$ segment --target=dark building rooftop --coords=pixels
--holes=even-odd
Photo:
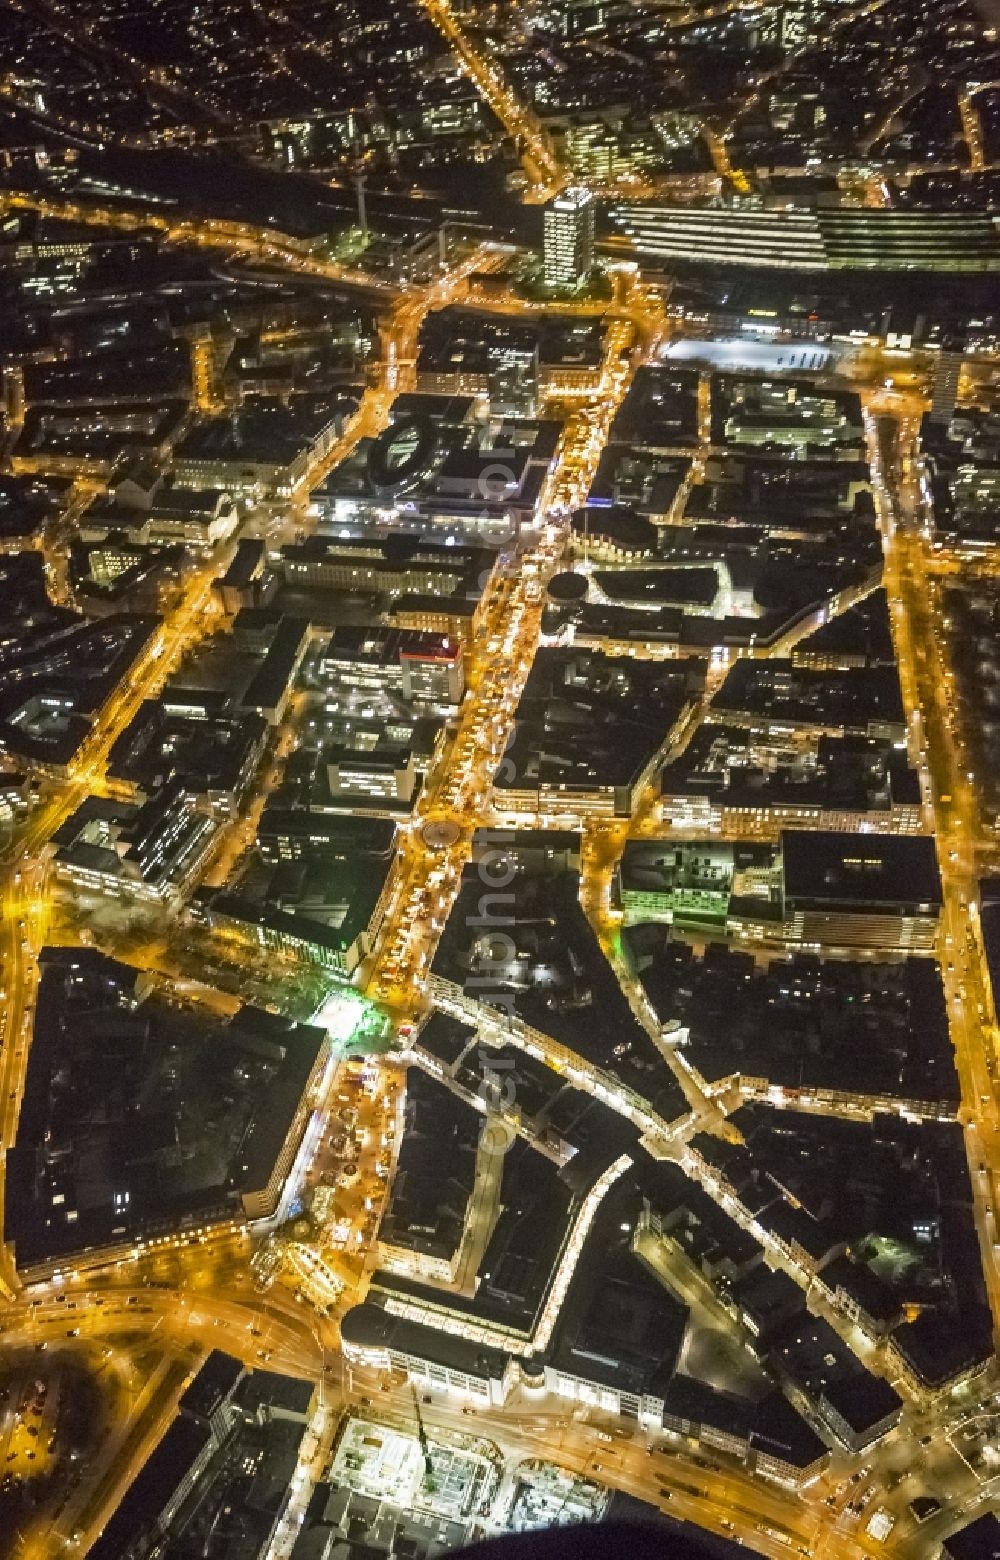
[[[812,726],[871,735],[902,733],[906,719],[896,667],[880,665],[837,671],[796,667],[791,660],[775,659],[760,661],[744,658],[733,664],[712,704],[712,717],[760,718],[774,724]]]
[[[144,974],[86,949],[45,950],[35,1018],[35,1029],[16,1142],[9,1154],[6,1221],[21,1269],[46,1261],[72,1260],[93,1249],[119,1245],[241,1212],[241,1198],[262,1196],[268,1188],[311,1077],[327,1043],[325,1031],[245,1008],[225,1024],[147,997]]]
[[[762,1079],[794,1096],[827,1091],[958,1107],[960,1093],[939,970],[933,959],[915,958],[883,963],[829,958],[803,952],[762,964],[743,952],[710,942],[701,955],[686,942],[675,940],[651,966],[640,965],[640,976],[663,1023],[675,1020],[688,1031],[685,1053],[704,1078],[714,1082],[733,1074]]]
[[[887,907],[896,913],[923,907],[935,912],[942,903],[941,882],[934,842],[932,838],[862,835],[821,831],[784,831],[781,838],[785,908],[809,905],[823,907]]]
[[[567,792],[566,808],[572,810],[573,793],[613,790],[615,812],[629,812],[633,788],[654,758],[686,706],[704,684],[705,662],[695,660],[663,664],[607,656],[594,650],[542,648],[537,653],[516,711],[515,734],[496,782],[501,803],[506,790],[540,791],[544,788]]]
[[[123,1560],[127,1556],[145,1554],[155,1532],[160,1514],[170,1503],[183,1482],[205,1457],[214,1439],[213,1431],[207,1423],[182,1415],[173,1421],[126,1491],[124,1496],[88,1553],[96,1560]]]
[[[236,800],[242,795],[263,752],[267,729],[263,716],[252,710],[241,715],[229,714],[194,719],[168,713],[162,699],[145,700],[132,721],[110,749],[109,774],[152,793],[173,777],[179,778],[192,794],[231,793]]]
[[[1000,1517],[994,1512],[985,1512],[943,1540],[941,1550],[944,1560],[997,1560],[1000,1555]]]
[[[868,665],[895,665],[895,654],[887,596],[883,589],[878,589],[842,613],[832,616],[829,621],[800,640],[791,653],[793,666],[807,666],[823,663],[833,665],[859,664]]]
[[[230,1400],[246,1369],[242,1362],[220,1350],[214,1348],[178,1401],[181,1414],[201,1420],[209,1420],[220,1406]]]
[[[579,903],[578,873],[562,859],[561,834],[516,834],[510,842],[491,847],[491,874],[512,867],[503,916],[493,933],[476,922],[483,880],[475,862],[464,870],[461,890],[445,928],[432,965],[434,974],[464,987],[482,1003],[506,1006],[512,1001],[515,1014],[630,1087],[669,1121],[684,1111],[683,1095],[671,1071],[635,1018]],[[513,951],[502,965],[493,954],[498,934]]]
[[[416,1356],[450,1369],[474,1376],[501,1379],[509,1357],[503,1352],[464,1338],[456,1333],[410,1321],[390,1313],[372,1299],[347,1311],[341,1323],[341,1336],[348,1347],[376,1350],[389,1349]]]
[[[469,1202],[475,1187],[478,1142],[482,1116],[438,1081],[414,1067],[407,1074],[404,1126],[393,1181],[378,1230],[380,1241],[448,1262],[454,1259],[461,1244]]]
[[[639,1200],[626,1176],[608,1193],[594,1221],[558,1321],[549,1352],[550,1362],[559,1372],[577,1376],[634,1396],[663,1390],[674,1371],[686,1328],[688,1311],[631,1252],[630,1229],[638,1216]]]

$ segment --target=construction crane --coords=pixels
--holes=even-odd
[[[425,1429],[421,1412],[419,1398],[415,1384],[411,1380],[410,1384],[416,1418],[418,1438],[424,1462],[425,1472],[425,1484],[428,1489],[432,1489],[434,1485],[433,1465],[430,1448]]]

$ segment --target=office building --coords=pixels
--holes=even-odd
[[[932,397],[929,417],[933,424],[946,428],[951,424],[956,412],[964,350],[964,343],[959,337],[949,336],[943,341],[932,378]]]
[[[90,795],[54,835],[51,846],[57,877],[80,893],[97,893],[177,905],[194,880],[215,837],[215,823],[200,809],[181,778],[171,777],[143,803],[122,802]]]
[[[574,286],[579,284],[592,269],[594,257],[595,213],[593,197],[589,191],[581,187],[574,187],[557,196],[546,209],[544,223],[544,279],[548,286]]]
[[[941,883],[932,838],[793,830],[782,833],[783,892],[786,920],[795,939],[822,945],[862,946],[930,952],[934,946],[941,903]]]
[[[770,209],[746,204],[694,207],[624,203],[612,208],[611,221],[632,239],[636,252],[658,259],[702,265],[743,266],[818,272],[844,270],[952,272],[991,272],[1000,269],[1000,243],[994,223],[987,212],[872,209]]]
[[[336,629],[319,662],[319,677],[329,695],[342,702],[363,693],[401,698],[408,704],[459,705],[464,692],[464,676],[461,644],[445,636],[412,629],[366,629],[343,627]]]
[[[239,1507],[241,1544],[228,1543],[245,1556],[266,1554],[278,1535],[292,1497],[294,1473],[316,1408],[313,1384],[267,1371],[248,1371],[239,1360],[214,1349],[180,1397],[177,1414],[101,1530],[91,1551],[97,1560],[147,1560],[177,1553],[203,1531],[214,1537],[228,1512]]]

